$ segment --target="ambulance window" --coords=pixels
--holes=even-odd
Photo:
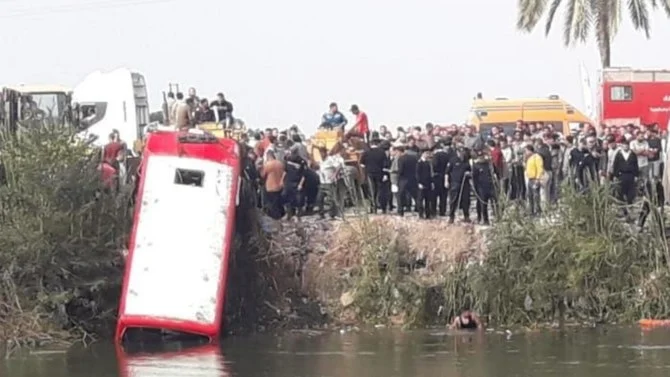
[[[203,187],[204,175],[203,171],[183,169],[176,169],[175,174],[174,183],[176,184],[190,186]]]
[[[611,91],[610,96],[611,101],[631,101],[633,96],[633,91],[631,86],[625,85],[627,86],[612,86],[610,90]]]

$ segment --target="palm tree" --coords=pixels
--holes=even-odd
[[[545,29],[545,35],[549,34],[558,9],[564,4],[565,18],[563,28],[563,38],[566,46],[573,45],[578,42],[585,42],[591,32],[595,30],[595,38],[598,45],[602,67],[610,67],[611,51],[611,43],[618,30],[621,20],[621,11],[623,0],[518,0],[518,15],[517,28],[530,33],[535,27],[546,12]],[[643,31],[648,39],[650,37],[649,8],[653,10],[662,8],[670,18],[670,0],[625,0],[629,15],[636,30]]]

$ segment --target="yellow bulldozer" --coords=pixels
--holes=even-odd
[[[218,138],[228,138],[240,141],[247,132],[246,126],[241,122],[237,120],[234,120],[232,125],[227,126],[223,123],[219,122],[206,122],[198,124],[197,127],[202,130],[208,132],[212,134]]]
[[[348,165],[354,165],[358,166],[361,155],[365,148],[365,144],[362,139],[355,137],[349,137],[341,130],[318,129],[308,142],[308,150],[312,160],[316,163],[320,163],[322,160],[321,150],[325,148],[328,153],[337,152],[341,152],[345,161]]]

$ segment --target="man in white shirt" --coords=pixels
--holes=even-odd
[[[644,133],[638,132],[634,140],[630,141],[630,150],[636,154],[639,170],[639,176],[642,181],[646,181],[649,176],[649,162],[648,158],[649,146],[646,140]]]
[[[319,207],[319,214],[322,219],[325,218],[325,209],[327,200],[331,219],[338,215],[341,216],[343,207],[342,196],[340,192],[340,178],[344,171],[345,167],[345,161],[339,153],[335,153],[328,156],[325,148],[320,148],[322,159],[318,172],[320,184],[316,202]]]

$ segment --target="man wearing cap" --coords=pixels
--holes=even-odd
[[[351,106],[350,110],[355,117],[356,117],[356,121],[351,131],[363,137],[366,143],[370,143],[370,131],[368,122],[368,118],[366,113],[361,111],[358,106],[354,104]]]
[[[347,123],[348,123],[346,117],[340,112],[339,112],[337,104],[333,101],[329,106],[329,111],[322,116],[321,124],[320,127],[331,130],[338,129],[343,130]]]

